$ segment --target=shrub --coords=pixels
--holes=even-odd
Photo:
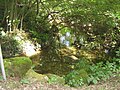
[[[104,62],[106,63],[101,62],[94,64],[90,66],[91,74],[90,72],[88,82],[91,83],[96,84],[101,80],[107,81],[105,80],[109,79],[110,76],[116,76],[118,72],[119,74],[120,72],[120,57],[119,59],[120,55],[120,47],[116,52],[116,57],[118,58],[114,58],[109,61]]]
[[[117,75],[115,74],[120,72],[120,64],[116,63],[116,61],[114,61],[119,59],[115,59],[112,63],[111,61],[107,61],[103,63],[104,62],[95,63],[97,64],[92,64],[88,63],[85,59],[80,60],[76,65],[75,63],[75,69],[71,72],[65,76],[65,80],[68,85],[75,87],[81,86],[85,84],[96,84],[101,81],[106,81],[106,80],[110,78],[108,77],[115,76]]]
[[[88,73],[83,69],[79,70],[75,70],[71,72],[67,75],[65,77],[65,82],[69,85],[73,87],[76,87],[81,86],[86,83],[87,83]]]
[[[88,83],[87,78],[88,80],[89,75],[88,77],[89,68],[89,64],[85,58],[81,58],[83,59],[80,59],[78,63],[75,64],[75,68],[74,69],[76,70],[74,70],[65,76],[65,80],[66,84],[71,85],[69,86],[75,87],[82,86],[84,84]]]
[[[116,66],[116,71],[119,72],[120,72],[120,46],[116,52],[116,58],[115,56],[112,60],[112,62],[114,62]]]
[[[102,63],[104,62],[99,62],[99,63],[91,65],[90,67],[91,73],[90,72],[88,80],[89,84],[93,83],[91,84],[97,84],[100,80],[104,80],[105,82],[112,74],[113,69],[114,71],[114,66],[116,66],[112,63],[106,62],[106,64]]]
[[[3,36],[2,39],[2,46],[1,44],[2,48],[2,53],[4,58],[12,57],[15,56],[15,55],[20,53],[21,51],[19,44],[13,37],[5,36]]]
[[[83,69],[88,72],[89,72],[90,68],[89,70],[90,65],[89,60],[85,58],[81,58],[75,65],[74,68],[75,70],[79,70]]]

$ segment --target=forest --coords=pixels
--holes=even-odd
[[[120,90],[120,0],[0,0],[0,69],[0,90]]]

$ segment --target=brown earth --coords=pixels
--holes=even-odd
[[[56,85],[50,84],[46,82],[42,83],[44,82],[40,82],[35,80],[30,80],[32,81],[26,84],[21,83],[19,78],[12,78],[14,77],[10,78],[12,77],[6,79],[8,80],[6,81],[1,80],[0,83],[0,90],[120,90],[120,77],[114,77],[105,82],[102,82],[96,85],[85,86],[77,88],[70,87],[66,85],[67,86],[60,85]]]

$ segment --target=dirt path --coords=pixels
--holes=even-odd
[[[68,86],[56,85],[51,85],[47,83],[43,83],[36,81],[31,82],[27,84],[21,84],[19,80],[20,79],[14,78],[9,78],[6,82],[2,81],[0,81],[0,90],[120,90],[120,77],[118,78],[119,77],[115,77],[113,78],[112,78],[106,82],[104,83],[103,81],[101,84],[95,85],[85,86],[78,88],[73,88]]]

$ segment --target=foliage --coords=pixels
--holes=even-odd
[[[79,62],[75,65],[75,69],[67,75],[65,77],[66,83],[71,86],[76,87],[86,84],[96,84],[100,82],[101,81],[105,81],[111,77],[112,76],[116,76],[116,74],[120,72],[120,62],[119,64],[115,62],[118,60],[114,61],[116,60],[114,58],[113,62],[109,61],[104,62],[106,63],[101,62],[94,64],[86,63],[85,59],[82,59],[84,60]]]
[[[4,59],[5,58],[12,57],[20,53],[21,53],[21,49],[17,40],[16,40],[12,37],[7,36],[3,36],[2,39],[2,46],[1,44],[2,48],[2,51]]]
[[[119,57],[120,57],[120,46],[116,52],[116,56]]]
[[[77,87],[81,86],[86,83],[87,83],[88,73],[83,69],[79,70],[74,70],[67,75],[65,77],[66,84],[71,85],[69,86]]]
[[[113,62],[117,65],[118,73],[120,69],[120,49],[119,47],[117,51],[116,49],[116,57],[113,58],[112,61]]]
[[[87,78],[88,80],[89,75],[88,77],[89,73],[88,75],[89,69],[89,63],[85,60],[87,59],[83,58],[79,60],[79,61],[75,66],[74,70],[65,76],[65,80],[68,85],[75,87],[81,86],[88,83]]]
[[[48,83],[51,84],[63,84],[64,86],[65,82],[64,78],[53,74],[49,74],[47,75],[49,79],[48,78]]]
[[[83,69],[87,71],[88,73],[89,71],[90,63],[88,59],[84,58],[80,58],[82,59],[78,59],[80,60],[75,64],[74,69],[77,70]]]
[[[56,42],[59,43],[60,41],[60,37],[67,32],[70,32],[71,36],[70,39],[66,38],[66,40],[70,42],[70,46],[74,41],[78,41],[78,45],[82,43],[82,45],[85,49],[92,50],[98,50],[104,52],[105,50],[109,51],[107,53],[109,54],[114,52],[119,45],[120,35],[119,36],[120,30],[120,25],[119,27],[120,21],[120,4],[119,6],[120,1],[118,0],[104,0],[100,1],[96,0],[73,0],[75,1],[71,0],[68,1],[64,0],[60,1],[56,0],[22,0],[18,1],[10,0],[6,0],[5,3],[1,1],[1,6],[0,11],[2,19],[0,20],[4,21],[1,23],[3,27],[8,27],[3,29],[6,31],[6,30],[10,31],[10,27],[12,31],[16,28],[19,29],[23,29],[27,32],[29,32],[30,36],[33,40],[35,40],[41,44],[41,49],[44,45],[45,46],[44,48],[50,47],[50,49],[55,47],[59,48],[61,46],[56,44]],[[54,26],[58,29],[56,30],[53,29],[52,26]],[[5,9],[2,8],[6,7],[5,8]],[[83,37],[83,39],[80,38]]]
[[[69,73],[69,74],[65,76],[66,83],[70,85],[71,86],[80,86],[87,83],[89,84],[92,83],[96,84],[97,83],[101,80],[107,80],[113,73],[118,72],[119,72],[120,66],[119,68],[120,60],[120,48],[116,53],[116,57],[114,52],[119,48],[120,44],[120,0],[65,0],[19,0],[5,0],[5,2],[2,0],[0,4],[0,22],[1,20],[0,26],[2,26],[4,31],[11,32],[11,30],[20,29],[22,29],[29,33],[31,39],[36,41],[41,44],[42,53],[41,53],[44,60],[46,59],[51,62],[51,61],[57,59],[53,56],[55,56],[59,57],[60,53],[58,52],[61,47],[60,38],[65,35],[65,40],[69,42],[71,46],[75,44],[77,44],[77,46],[80,46],[79,49],[83,49],[93,51],[100,52],[105,56],[109,55],[107,56],[115,57],[115,58],[110,61],[106,60],[106,62],[101,62],[94,64],[87,63],[85,59],[80,59],[78,63],[74,66],[74,70]],[[19,53],[20,52],[19,47],[19,45],[16,40],[10,36],[5,36],[7,37],[3,37],[3,41],[2,45],[3,55],[5,57],[12,57]],[[57,77],[54,77],[50,79],[50,83],[55,81]],[[67,37],[65,34],[69,32],[71,37]],[[17,65],[19,63],[20,63],[18,59]],[[63,59],[61,58],[60,58],[59,61]],[[46,68],[46,64],[44,64],[45,66]]]
[[[102,80],[105,81],[108,79],[110,78],[108,77],[115,76],[119,73],[120,73],[120,59],[118,58],[113,58],[112,60],[108,61],[104,62],[106,63],[101,62],[94,64],[93,64],[89,67],[91,71],[89,75],[89,77],[88,82],[91,83],[96,84],[100,81]],[[119,51],[116,51],[116,56],[118,56]]]
[[[96,65],[92,65],[90,68],[91,70],[91,74],[89,76],[88,82],[91,83],[96,84],[100,81],[102,80],[105,81],[108,79],[109,79],[109,77],[113,75],[113,70],[115,72],[116,67],[117,66],[112,63],[107,62],[106,64],[102,64],[104,63],[102,62],[98,63]]]

